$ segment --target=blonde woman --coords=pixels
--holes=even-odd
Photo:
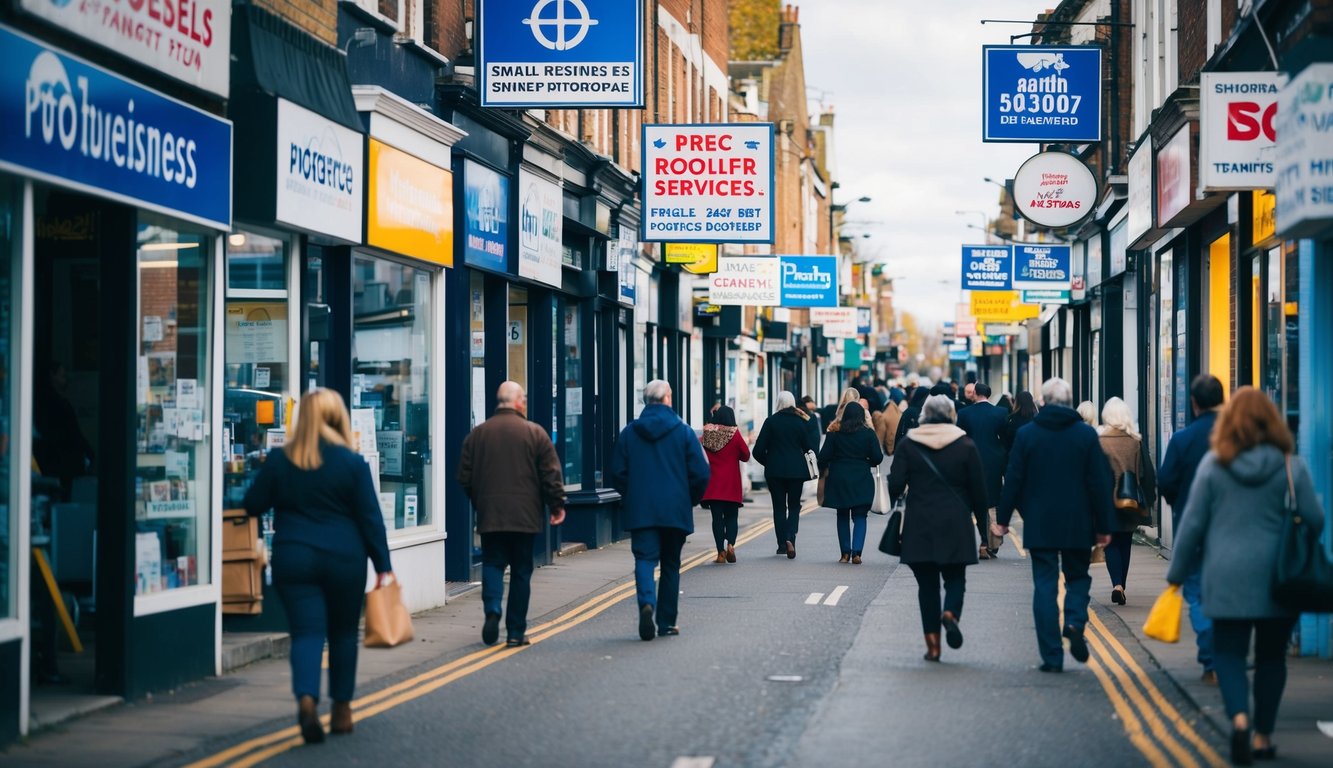
[[[839,399],[834,418],[828,427],[826,432],[835,432],[841,429],[840,425],[845,409],[849,403],[860,403],[862,397],[857,389],[849,387],[843,391]],[[874,426],[869,410],[862,407],[865,414],[865,425],[873,430]]]
[[[306,743],[323,742],[324,734],[317,710],[320,696],[321,659],[327,635],[330,691],[332,701],[331,732],[350,733],[353,728],[351,705],[355,682],[360,614],[365,590],[365,566],[369,557],[382,585],[393,579],[385,529],[367,462],[354,451],[348,413],[341,396],[332,389],[316,389],[302,398],[293,435],[284,447],[271,452],[243,502],[248,514],[256,517],[272,509],[275,515],[273,580],[288,617],[291,639],[289,656],[301,735]]]
[[[1083,421],[1094,428],[1098,428],[1096,407],[1093,402],[1085,400],[1077,406],[1076,411]]]
[[[1146,508],[1117,509],[1117,530],[1111,533],[1111,542],[1105,547],[1105,561],[1112,585],[1112,601],[1120,606],[1126,603],[1125,585],[1129,568],[1133,532],[1141,525],[1151,521],[1151,513],[1156,495],[1154,463],[1142,443],[1142,438],[1133,423],[1133,417],[1127,404],[1120,397],[1111,397],[1101,411],[1103,424],[1099,437],[1100,443],[1109,460],[1114,476],[1113,489],[1117,489],[1125,471],[1137,473],[1140,488],[1147,503]]]

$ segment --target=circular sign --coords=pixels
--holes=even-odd
[[[1017,209],[1027,219],[1040,226],[1051,228],[1064,228],[1080,222],[1093,212],[1097,201],[1098,183],[1093,171],[1075,156],[1064,152],[1048,151],[1032,156],[1020,166],[1014,177],[1013,195]]]

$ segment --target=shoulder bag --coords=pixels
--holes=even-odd
[[[806,450],[804,454],[804,459],[807,467],[808,479],[813,480],[818,479],[819,473],[817,454],[812,450]]]
[[[900,557],[902,553],[902,527],[905,508],[906,492],[893,503],[891,512],[888,518],[885,531],[881,538],[878,548],[882,552],[888,555]]]
[[[885,515],[890,512],[891,504],[888,491],[886,478],[883,478],[880,467],[875,467],[872,471],[873,478],[875,485],[874,497],[870,508],[870,512],[881,515]]]
[[[1300,613],[1333,613],[1333,567],[1319,538],[1303,519],[1298,506],[1293,482],[1290,456],[1286,458],[1287,490],[1284,499],[1285,514],[1272,593],[1275,601],[1289,610]]]

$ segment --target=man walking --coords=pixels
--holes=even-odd
[[[507,380],[497,390],[497,407],[494,415],[472,430],[463,443],[457,478],[475,507],[482,548],[482,598],[484,613],[482,640],[488,646],[498,641],[504,571],[510,569],[510,589],[505,621],[508,647],[529,645],[526,633],[535,536],[543,530],[544,508],[549,507],[551,525],[558,525],[564,521],[564,485],[560,461],[548,434],[540,426],[526,419],[526,396],[521,385]]]
[[[985,382],[966,385],[973,390],[973,405],[957,413],[957,426],[963,430],[976,446],[982,462],[989,507],[988,519],[978,519],[976,523],[979,535],[979,559],[986,560],[996,556],[1004,540],[990,532],[990,526],[995,520],[996,509],[1000,501],[1003,474],[1005,469],[1005,451],[1001,437],[1007,422],[1008,414],[1002,409],[990,403],[991,388]]]
[[[693,532],[693,508],[702,498],[710,478],[710,466],[692,429],[677,417],[671,407],[673,394],[667,381],[652,380],[643,388],[644,407],[638,418],[625,427],[618,438],[611,457],[611,484],[622,496],[626,529],[630,531],[635,565],[640,639],[650,641],[656,635],[679,635],[677,625],[681,553],[687,535]],[[660,590],[655,589],[653,571],[660,566]]]
[[[1033,613],[1043,672],[1063,672],[1061,634],[1070,640],[1070,653],[1078,662],[1087,662],[1089,650],[1083,633],[1087,620],[1091,579],[1088,573],[1091,546],[1108,543],[1117,521],[1112,501],[1113,475],[1095,430],[1084,422],[1073,408],[1071,387],[1063,379],[1051,378],[1042,385],[1043,407],[1031,423],[1019,429],[1009,458],[994,533],[1004,537],[1015,508],[1021,509],[1024,522],[1024,538],[1032,562],[1034,586]],[[1065,579],[1064,623],[1063,633],[1059,622],[1058,583],[1061,570]]]
[[[1168,445],[1158,478],[1158,486],[1162,496],[1171,506],[1173,535],[1180,530],[1181,518],[1186,507],[1197,468],[1210,447],[1210,435],[1224,401],[1224,387],[1216,377],[1205,373],[1195,377],[1191,383],[1191,403],[1194,419],[1189,426],[1173,435]],[[1196,569],[1182,583],[1182,594],[1189,608],[1190,622],[1196,636],[1197,660],[1203,667],[1202,679],[1205,684],[1216,685],[1217,679],[1213,664],[1213,643],[1212,620],[1202,611],[1200,572]]]

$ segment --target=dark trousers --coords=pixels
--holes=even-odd
[[[326,637],[328,644],[329,691],[333,701],[351,701],[354,692],[358,645],[358,628],[364,597],[367,569],[365,556],[358,558],[331,555],[300,543],[285,542],[275,547],[273,566],[274,585],[286,611],[291,636],[289,653],[293,693],[298,698],[308,695],[318,700],[320,696],[321,664]]]
[[[1201,572],[1197,567],[1186,578],[1182,586],[1182,594],[1188,607],[1188,613],[1191,625],[1195,633],[1197,650],[1197,660],[1203,667],[1205,671],[1214,670],[1214,655],[1213,624],[1211,619],[1203,613],[1202,604]],[[1174,531],[1180,531],[1180,513],[1173,505],[1172,514]]]
[[[681,553],[687,534],[683,529],[663,527],[653,527],[631,530],[631,547],[635,560],[635,575],[638,607],[653,606],[656,611],[656,619],[659,630],[676,626],[678,612],[681,558]],[[660,566],[660,585],[654,585],[653,571]]]
[[[801,497],[805,481],[800,479],[766,479],[772,499],[774,529],[779,549],[788,541],[795,543],[799,527],[800,517]]]
[[[1228,717],[1249,712],[1249,684],[1246,667],[1251,634],[1255,637],[1254,712],[1251,727],[1256,732],[1267,735],[1273,734],[1277,715],[1287,676],[1285,657],[1295,619],[1289,618],[1249,620],[1213,619],[1215,669]]]
[[[836,524],[841,554],[862,554],[867,530],[868,505],[849,508],[844,508],[836,510]]]
[[[941,630],[941,613],[948,610],[957,620],[961,618],[966,585],[965,566],[961,564],[942,565],[934,563],[914,563],[909,565],[918,583],[918,599],[923,630],[923,634],[938,634]],[[944,587],[944,599],[941,605],[941,579]]]
[[[1091,554],[1090,547],[1073,549],[1029,549],[1029,558],[1032,563],[1034,585],[1033,614],[1040,655],[1044,663],[1059,667],[1063,666],[1062,628],[1060,624],[1060,607],[1058,603],[1059,574],[1063,571],[1065,580],[1064,623],[1081,631],[1087,623],[1091,579],[1088,573]]]
[[[1117,532],[1111,534],[1111,541],[1105,548],[1105,555],[1107,571],[1113,586],[1125,586],[1130,562],[1133,538],[1133,532]]]
[[[712,517],[712,530],[717,551],[724,552],[727,544],[735,545],[738,532],[738,517],[739,503],[712,500],[708,502]]]
[[[528,611],[531,592],[531,578],[534,568],[534,544],[535,534],[512,532],[481,533],[482,555],[482,597],[484,613],[500,615],[504,587],[504,573],[507,566],[510,572],[509,598],[507,608],[504,612],[507,639],[521,639],[526,632]]]

